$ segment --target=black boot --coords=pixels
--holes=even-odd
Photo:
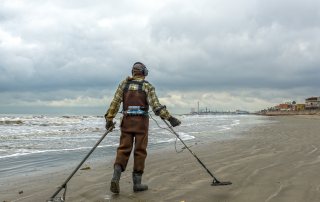
[[[120,180],[122,169],[120,165],[116,164],[114,167],[114,172],[112,180],[111,179],[110,191],[117,194],[120,192],[119,182]]]
[[[148,186],[143,184],[141,184],[142,177],[142,173],[138,173],[134,172],[132,173],[133,183],[133,190],[134,192],[138,192],[148,190]]]

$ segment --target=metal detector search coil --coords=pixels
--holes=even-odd
[[[64,197],[55,197],[55,198],[45,201],[48,202],[64,202],[66,201],[62,198]]]

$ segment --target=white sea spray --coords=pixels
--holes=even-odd
[[[105,132],[104,125],[104,118],[96,116],[53,116],[9,115],[0,117],[0,158],[6,158],[14,156],[25,155],[36,153],[57,152],[88,149],[94,145],[101,135]],[[238,128],[248,127],[249,124],[254,125],[257,121],[255,116],[241,116],[219,115],[197,115],[193,116],[187,115],[177,117],[183,122],[181,126],[174,128],[183,140],[189,140],[196,139],[199,141],[210,138],[215,140],[231,138]],[[174,142],[176,137],[167,130],[159,128],[157,124],[150,118],[149,145],[153,145]],[[105,141],[102,142],[101,147],[117,147],[121,130],[117,127],[113,132],[109,134]],[[160,119],[156,119],[162,128],[166,125]]]
[[[16,115],[0,115],[0,178],[2,179],[14,176],[25,175],[26,173],[33,174],[52,168],[63,168],[67,166],[75,165],[85,156],[101,137],[105,131],[105,121],[103,117],[93,116],[48,116]],[[174,129],[182,140],[191,147],[204,143],[212,141],[219,141],[239,137],[239,132],[246,130],[258,124],[266,122],[266,119],[256,116],[240,115],[236,116],[226,115],[183,115],[177,117],[181,120],[182,124]],[[158,125],[150,118],[149,143],[148,150],[155,151],[164,147],[171,147],[179,150],[185,147],[176,139],[175,135],[166,130],[166,126],[161,119],[156,118]],[[90,160],[105,161],[112,161],[116,153],[116,149],[119,144],[120,130],[118,125],[101,143],[96,150],[90,157]],[[115,122],[119,123],[118,118]]]

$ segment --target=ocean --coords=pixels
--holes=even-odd
[[[49,169],[55,169],[67,166],[76,167],[85,156],[101,137],[105,131],[105,121],[103,117],[99,116],[60,116],[38,115],[0,115],[0,179],[6,179],[23,175],[35,174],[47,171]],[[182,125],[174,129],[179,135],[189,146],[210,141],[218,141],[240,137],[241,132],[248,130],[254,126],[268,123],[268,119],[262,116],[248,115],[181,115],[176,117],[182,121]],[[149,141],[148,150],[152,152],[165,147],[170,147],[174,149],[180,150],[183,146],[176,138],[173,134],[166,130],[166,126],[160,118],[153,116],[154,119],[150,119]],[[90,161],[99,160],[110,161],[114,159],[120,136],[119,119],[116,117],[117,126],[113,132],[109,133],[89,159]]]

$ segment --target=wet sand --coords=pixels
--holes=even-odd
[[[210,186],[212,179],[187,150],[181,153],[177,153],[171,148],[150,154],[147,159],[147,163],[143,181],[149,185],[149,190],[141,193],[133,193],[132,188],[131,171],[132,161],[129,162],[128,170],[123,175],[121,181],[121,193],[117,195],[110,194],[109,183],[113,172],[111,162],[105,162],[88,164],[92,169],[79,171],[69,183],[67,193],[67,201],[81,202],[90,201],[149,201],[182,201],[245,202],[252,201],[262,202],[299,202],[304,201],[309,202],[320,201],[320,177],[319,173],[320,163],[320,116],[288,116],[284,117],[269,117],[276,122],[254,128],[242,134],[240,138],[211,143],[193,145],[191,148],[219,180],[231,180],[234,185],[218,187]],[[21,179],[13,179],[5,187],[1,182],[0,195],[0,202],[7,201],[14,201],[39,202],[47,200],[56,190],[56,186],[60,185],[73,169],[62,172],[55,171],[42,176],[29,176]],[[19,194],[22,189],[23,193]]]

